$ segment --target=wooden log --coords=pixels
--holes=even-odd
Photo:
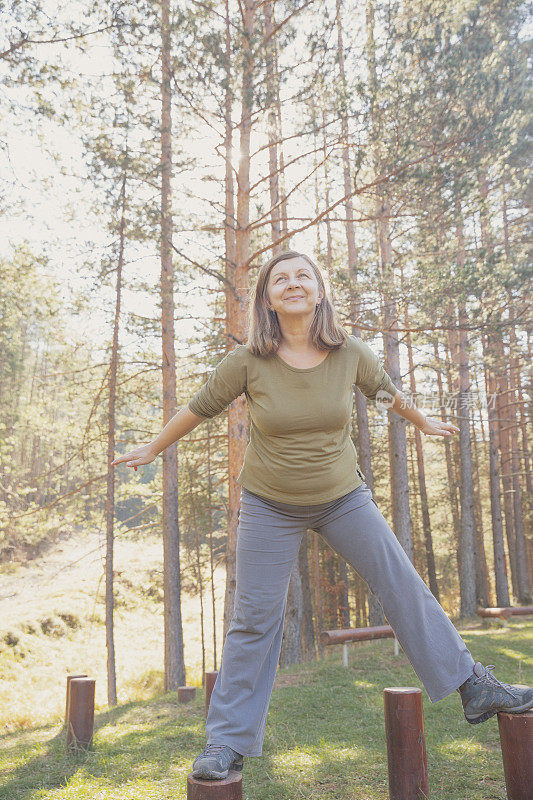
[[[95,679],[87,677],[71,678],[69,691],[70,693],[67,724],[67,750],[88,750],[92,744],[94,720]]]
[[[512,616],[533,615],[533,606],[524,606],[520,607],[510,607],[511,613]]]
[[[213,671],[209,672],[205,671],[205,712],[207,716],[212,692],[218,675],[218,671]]]
[[[533,796],[533,710],[517,714],[501,712],[497,714],[502,755],[507,795],[508,800],[530,800]]]
[[[178,703],[185,703],[189,702],[194,699],[196,695],[196,687],[192,686],[178,686]]]
[[[498,617],[506,620],[513,615],[512,609],[509,607],[477,607],[477,615],[486,618],[496,618]]]
[[[384,691],[384,705],[386,736],[388,759],[389,791],[390,800],[423,800],[429,797],[429,788],[423,714],[422,693],[421,689],[416,687],[386,687]]]
[[[79,674],[71,674],[67,675],[66,692],[65,718],[65,726],[69,725],[68,724],[69,709],[70,691],[70,683],[73,678],[87,677],[87,673],[81,673]]]
[[[187,778],[187,800],[242,800],[242,776],[241,772],[234,770],[230,770],[227,778],[222,780],[205,780],[196,778],[190,773]]]
[[[319,636],[320,643],[325,646],[348,642],[363,641],[384,638],[394,638],[395,634],[391,626],[387,625],[380,626],[349,629],[330,630],[322,631]]]

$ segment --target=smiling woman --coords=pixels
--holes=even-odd
[[[204,419],[218,415],[245,392],[250,418],[249,438],[237,482],[242,486],[237,537],[235,603],[222,654],[222,662],[211,696],[206,725],[207,745],[192,765],[197,778],[225,778],[231,768],[242,769],[243,756],[261,756],[269,703],[281,648],[289,582],[306,529],[314,530],[361,575],[378,599],[397,638],[434,703],[457,690],[463,692],[468,722],[484,721],[497,707],[519,711],[533,706],[533,690],[518,693],[511,703],[492,698],[487,708],[483,666],[473,658],[456,629],[418,573],[375,502],[359,467],[351,430],[354,385],[372,402],[383,396],[390,400],[388,407],[431,435],[449,436],[459,429],[450,423],[426,419],[417,408],[404,407],[404,398],[372,349],[361,338],[348,333],[339,322],[320,270],[305,254],[289,251],[277,255],[261,267],[250,298],[248,340],[229,351],[178,415],[168,423],[154,443],[157,452]],[[128,464],[146,463],[127,454]]]
[[[278,353],[291,363],[300,362],[304,367],[320,361],[328,351],[338,349],[347,339],[347,334],[340,323],[335,310],[328,297],[325,281],[320,269],[307,255],[291,250],[275,255],[260,270],[249,300],[248,337],[247,347],[256,355],[266,357]]]

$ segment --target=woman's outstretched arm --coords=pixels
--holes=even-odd
[[[393,401],[390,409],[401,416],[414,424],[426,435],[438,435],[449,436],[454,432],[458,432],[460,429],[451,423],[442,421],[434,418],[426,417],[415,405],[410,403],[402,392],[396,390]]]
[[[186,405],[170,419],[156,438],[152,441],[116,458],[110,466],[123,462],[136,470],[138,466],[150,463],[155,459],[157,455],[170,445],[190,432],[207,418],[193,413]]]

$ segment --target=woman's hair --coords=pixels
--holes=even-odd
[[[339,321],[337,313],[329,299],[324,279],[321,271],[307,255],[293,250],[288,250],[271,257],[259,270],[256,282],[250,293],[248,311],[248,339],[245,346],[255,355],[267,357],[277,352],[282,338],[277,312],[268,308],[267,301],[267,286],[270,273],[274,265],[282,260],[297,257],[305,259],[313,269],[323,298],[316,309],[310,329],[310,339],[318,350],[336,350],[348,339],[348,334]]]

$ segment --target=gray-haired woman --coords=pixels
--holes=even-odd
[[[302,538],[308,528],[316,531],[361,575],[380,602],[395,635],[434,703],[458,690],[466,719],[474,725],[501,711],[519,713],[533,707],[533,688],[500,683],[484,665],[475,661],[461,637],[412,564],[376,504],[360,470],[350,432],[354,383],[369,400],[376,400],[414,424],[426,435],[450,436],[459,429],[452,424],[424,416],[415,406],[408,404],[367,344],[343,329],[328,295],[321,271],[307,255],[287,250],[262,265],[249,305],[248,341],[229,352],[218,364],[206,382],[152,442],[114,460],[134,467],[151,462],[163,449],[192,430],[204,419],[216,416],[244,391],[250,414],[250,435],[238,481],[242,485],[236,553],[236,586],[234,612],[223,647],[222,661],[211,697],[206,723],[207,745],[193,763],[193,774],[199,778],[224,779],[231,769],[242,769],[244,756],[261,756],[269,703],[281,648],[288,585]]]

